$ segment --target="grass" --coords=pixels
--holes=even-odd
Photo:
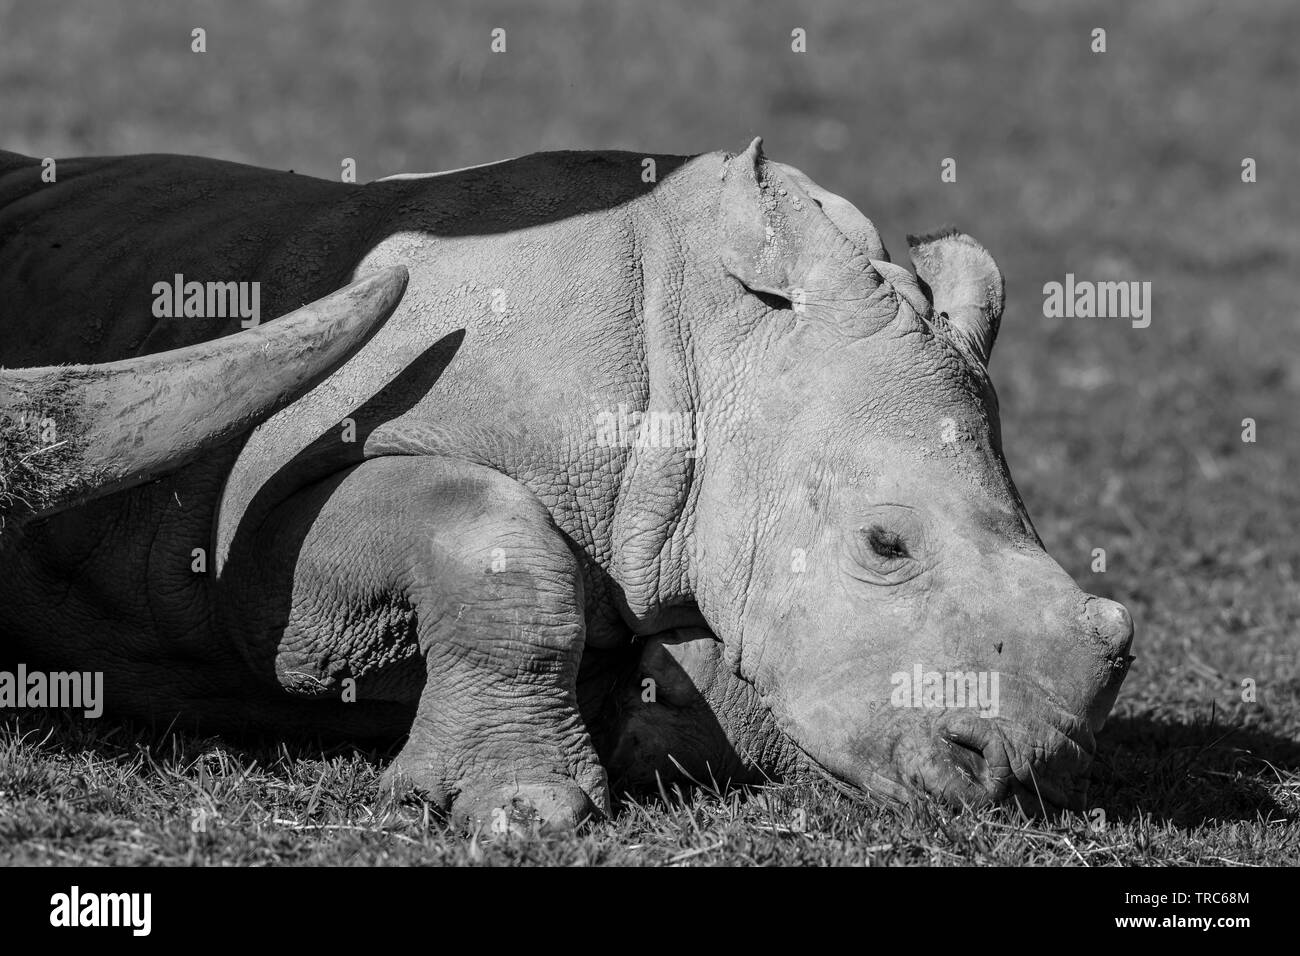
[[[78,455],[77,419],[64,396],[62,387],[47,387],[42,390],[40,401],[33,401],[25,390],[12,385],[4,390],[0,412],[0,534],[15,534],[12,517],[22,517],[38,511],[53,501],[64,499],[70,491],[89,478]],[[57,415],[64,428],[63,436],[59,436],[53,416]]]
[[[347,747],[324,750],[278,743],[248,744],[106,724],[93,725],[56,714],[25,712],[0,725],[0,844],[11,863],[97,865],[437,865],[441,864],[644,865],[1259,865],[1300,862],[1300,746],[1214,715],[1174,724],[1124,720],[1108,737],[1094,774],[1094,804],[1107,811],[1030,819],[1013,807],[951,810],[923,800],[909,805],[874,803],[819,780],[798,780],[740,792],[712,785],[624,801],[615,819],[590,826],[575,837],[462,834],[449,829],[435,809],[417,797],[378,797],[377,786],[383,755]],[[1269,749],[1282,764],[1258,756]]]
[[[768,152],[861,206],[897,253],[904,234],[954,222],[991,249],[1008,278],[1008,308],[992,361],[1009,464],[1048,549],[1086,589],[1125,602],[1137,621],[1136,660],[1100,746],[1090,801],[1107,819],[1025,822],[1007,810],[968,812],[862,804],[819,782],[784,785],[747,797],[696,792],[683,803],[648,800],[574,840],[469,840],[448,833],[417,801],[378,807],[374,791],[381,755],[295,745],[289,751],[72,722],[53,715],[9,715],[0,749],[0,853],[20,862],[393,863],[413,862],[1219,864],[1300,863],[1300,482],[1300,327],[1295,307],[1300,240],[1293,91],[1300,85],[1300,8],[1286,0],[1107,4],[726,3],[706,17],[688,0],[655,4],[497,0],[460,7],[390,1],[379,17],[367,3],[0,1],[1,146],[41,156],[159,151],[199,153],[333,177],[343,156],[357,158],[360,178],[462,166],[549,148],[611,147],[687,153],[742,146],[761,133]],[[1153,324],[1042,318],[1041,287],[1066,276],[1152,282]],[[488,30],[507,27],[508,54],[487,53]],[[216,815],[205,833],[190,830],[192,810],[209,805]],[[208,54],[189,52],[190,29],[208,27]],[[808,54],[789,53],[792,26],[808,30]],[[1093,27],[1107,28],[1108,52],[1088,51]],[[1241,159],[1258,160],[1258,183],[1240,182]],[[957,159],[957,183],[939,182],[942,158]],[[795,808],[806,810],[806,832],[786,832]],[[1242,419],[1255,419],[1257,442],[1241,441]],[[1092,572],[1095,548],[1106,550],[1106,572]]]

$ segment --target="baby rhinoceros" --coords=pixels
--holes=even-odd
[[[116,328],[106,303],[172,274],[258,282],[272,315],[383,266],[407,265],[410,285],[394,315],[344,367],[247,436],[158,481],[32,525],[20,547],[0,555],[0,576],[59,599],[0,607],[0,625],[31,659],[106,671],[107,704],[122,713],[182,717],[208,728],[251,727],[351,735],[408,734],[387,781],[416,785],[466,823],[519,813],[562,828],[610,810],[611,793],[684,770],[700,779],[748,779],[811,764],[864,791],[979,803],[1025,796],[1032,805],[1082,807],[1095,741],[1127,670],[1133,625],[1122,605],[1084,593],[1044,551],[1007,472],[987,365],[1003,308],[1002,276],[985,249],[960,232],[910,240],[916,275],[890,261],[870,220],[793,168],[765,159],[758,139],[740,154],[546,153],[448,173],[345,184],[189,157],[61,160],[59,184],[40,185],[37,161],[10,155],[0,177],[0,292],[33,342],[57,302],[87,311],[55,361],[107,361],[139,341],[158,349],[229,331],[219,323],[167,319]],[[83,329],[95,319],[108,330],[88,356]],[[212,546],[211,566],[193,574],[193,549]],[[87,527],[115,541],[110,551],[86,543]]]

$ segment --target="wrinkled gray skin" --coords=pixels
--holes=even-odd
[[[410,734],[387,779],[418,785],[465,822],[484,820],[502,806],[562,827],[609,808],[610,790],[676,774],[744,780],[810,763],[854,786],[899,797],[920,788],[950,801],[984,802],[1027,794],[1046,805],[1081,806],[1095,739],[1126,671],[1132,624],[1121,605],[1084,594],[1043,550],[1006,470],[986,363],[1002,309],[1002,279],[987,252],[961,233],[917,240],[911,253],[922,282],[889,261],[872,224],[851,205],[763,155],[757,141],[740,155],[654,156],[658,182],[644,182],[642,154],[553,152],[465,170],[351,186],[199,159],[160,156],[59,162],[59,185],[39,186],[35,161],[0,153],[0,300],[20,304],[18,323],[28,333],[74,306],[88,317],[56,343],[61,360],[98,361],[185,343],[229,330],[223,322],[114,320],[162,278],[260,280],[269,312],[385,265],[407,264],[410,287],[395,315],[350,363],[251,435],[160,481],[42,523],[0,569],[30,600],[0,610],[0,624],[30,659],[105,670],[108,703],[124,713],[185,717],[213,730],[240,725],[355,735]],[[1000,715],[981,719],[973,709],[892,707],[892,673],[923,669],[999,672]],[[698,450],[610,442],[601,427],[618,408],[688,415]],[[36,360],[43,352],[32,335],[6,336],[0,361]],[[191,573],[191,549],[213,542],[210,574]]]

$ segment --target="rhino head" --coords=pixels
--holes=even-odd
[[[355,353],[386,320],[400,300],[408,279],[405,267],[392,267],[360,280],[273,323],[219,339],[168,352],[101,365],[13,369],[0,368],[0,528],[9,542],[22,524],[157,477],[192,460],[203,451],[246,432],[311,389]]]
[[[779,762],[807,761],[864,790],[900,796],[919,789],[951,802],[981,804],[1019,796],[1032,805],[1082,808],[1094,745],[1128,667],[1133,624],[1123,605],[1084,593],[1043,548],[1009,474],[1001,449],[997,400],[986,369],[1003,308],[1003,279],[991,257],[972,237],[953,232],[908,239],[916,274],[890,262],[871,221],[794,169],[764,160],[758,141],[725,163],[717,214],[719,257],[738,319],[727,340],[705,345],[713,388],[698,421],[703,440],[690,561],[694,595],[709,630],[670,632],[646,643],[640,674],[658,679],[673,707],[628,707],[612,769],[624,781],[707,748],[698,718],[705,712],[732,747]],[[706,754],[715,772],[721,759],[716,748]]]

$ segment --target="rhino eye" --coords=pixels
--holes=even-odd
[[[927,569],[926,561],[914,556],[908,541],[924,555],[927,538],[923,522],[911,507],[899,505],[881,505],[873,508],[875,515],[858,517],[862,523],[849,526],[850,537],[846,554],[848,561],[843,567],[847,575],[864,583],[882,586],[892,586],[908,582]]]
[[[910,557],[910,553],[899,535],[880,526],[876,525],[868,529],[866,535],[868,544],[876,555],[887,560],[897,560]]]

